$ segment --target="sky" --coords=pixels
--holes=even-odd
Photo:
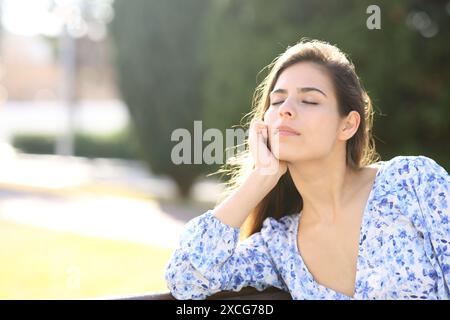
[[[48,9],[51,4],[51,0],[3,0],[2,17],[2,24],[5,29],[12,33],[27,36],[32,36],[40,34],[51,36],[57,36],[61,30],[62,24],[61,19],[58,19],[54,14],[50,13]]]
[[[67,17],[72,17],[72,23],[79,33],[86,29],[84,32],[87,32],[86,22],[79,18],[81,16],[79,6],[84,0],[0,0],[3,4],[2,13],[2,25],[8,31],[15,34],[26,36],[44,35],[52,37],[58,36],[62,29],[63,23]],[[111,5],[114,0],[89,0],[90,4],[95,3],[93,6],[94,10],[93,14],[99,21],[108,23],[112,18],[112,12]]]

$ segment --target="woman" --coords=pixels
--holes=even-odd
[[[219,205],[188,222],[179,245],[167,265],[165,277],[172,294],[178,299],[202,299],[221,290],[239,291],[243,286],[251,286],[261,290],[273,286],[290,292],[293,299],[450,299],[450,228],[449,195],[450,175],[433,160],[424,156],[397,156],[388,161],[378,161],[371,136],[372,110],[370,99],[362,87],[352,64],[338,48],[325,42],[303,40],[288,49],[272,63],[269,75],[257,89],[248,138],[249,150],[242,156],[227,197]],[[238,243],[241,226],[244,240]]]

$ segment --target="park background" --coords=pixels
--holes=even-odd
[[[450,1],[434,0],[348,1],[286,0],[278,1],[228,0],[0,0],[0,261],[0,299],[69,299],[110,297],[143,293],[167,291],[163,276],[165,265],[176,245],[185,222],[217,204],[225,177],[211,176],[220,166],[202,164],[176,165],[171,162],[171,151],[175,144],[170,138],[174,128],[186,128],[193,134],[193,121],[202,120],[203,129],[216,128],[222,131],[242,125],[241,120],[249,111],[254,90],[267,73],[265,67],[278,55],[303,37],[320,39],[335,44],[348,54],[374,104],[374,134],[377,150],[383,161],[398,155],[423,155],[433,158],[448,171],[450,160]],[[371,4],[380,7],[381,29],[369,29],[366,22],[370,15],[366,10]]]

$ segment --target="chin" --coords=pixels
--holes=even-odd
[[[282,141],[278,140],[279,141],[271,141],[271,152],[274,154],[275,158],[279,159],[281,161],[286,161],[288,162],[293,161],[299,157],[298,153],[299,147],[300,147],[298,143],[294,143],[286,141]]]
[[[289,152],[288,150],[282,151],[284,150],[279,150],[281,151],[277,154],[278,153],[274,153],[274,155],[277,159],[281,161],[292,162],[298,159],[298,155],[294,155],[293,152]]]

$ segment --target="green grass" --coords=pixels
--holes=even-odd
[[[164,278],[164,268],[172,252],[172,250],[122,241],[107,240],[54,231],[13,223],[8,221],[0,220],[0,259],[1,263],[0,282],[0,299],[67,299],[100,298],[111,296],[168,291]]]

